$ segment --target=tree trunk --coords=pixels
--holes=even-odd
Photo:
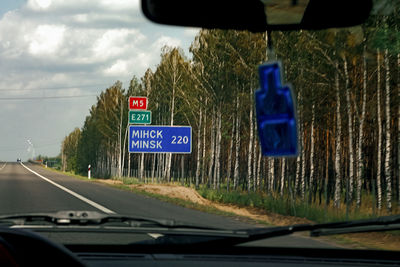
[[[387,208],[390,213],[392,209],[392,189],[391,166],[391,138],[390,125],[391,121],[390,110],[390,78],[389,55],[388,50],[386,47],[385,52],[385,68],[386,72],[385,83],[385,95],[386,97],[385,102],[386,124],[386,140],[385,148],[386,146],[385,153],[385,167],[386,189],[386,193],[387,199],[386,197]]]
[[[215,156],[215,108],[213,108],[212,119],[210,133],[211,131],[211,139],[210,158],[209,169],[208,173],[208,177],[209,181],[208,181],[210,188],[213,183],[213,172]]]
[[[353,123],[351,105],[350,98],[349,77],[347,65],[347,61],[344,57],[344,65],[345,79],[346,101],[347,107],[348,121],[348,125],[349,147],[349,176],[348,180],[349,184],[348,193],[348,198],[347,200],[350,204],[352,200],[353,191],[354,179],[354,153],[353,134],[354,136],[353,129]]]
[[[232,116],[232,126],[230,142],[229,150],[228,154],[227,173],[227,189],[228,193],[230,189],[230,184],[232,169],[232,164],[233,146],[235,134],[235,116]]]
[[[251,185],[252,179],[252,165],[253,145],[253,137],[254,133],[253,116],[253,106],[252,104],[250,105],[249,120],[250,127],[249,132],[249,137],[248,156],[248,162],[247,181],[247,185],[248,193],[249,191],[250,193],[252,184]],[[252,95],[252,90],[250,90],[250,96],[252,100],[253,93]]]
[[[398,198],[398,207],[400,207],[400,106],[399,104],[398,111],[398,117],[397,115],[398,120],[397,141],[397,161],[398,165],[397,167],[398,173],[397,171],[398,186],[398,190],[397,194]],[[397,85],[398,95],[398,99],[400,99],[400,53],[398,53],[397,56]]]
[[[381,177],[382,169],[381,171],[382,163],[381,155],[382,153],[382,128],[381,107],[381,86],[380,61],[380,57],[381,57],[379,49],[377,49],[377,104],[378,136],[378,145],[377,166],[377,181],[378,205],[378,209],[381,210],[382,206],[382,194]]]
[[[358,158],[357,162],[358,166],[357,177],[356,203],[358,209],[361,205],[361,199],[362,181],[364,174],[363,145],[362,147],[363,142],[364,132],[364,122],[365,124],[367,93],[366,94],[367,86],[367,72],[366,51],[366,47],[364,44],[363,63],[363,77],[362,100],[362,108],[359,128],[358,147]]]
[[[222,122],[222,118],[221,109],[219,106],[217,113],[217,124],[216,143],[216,151],[214,175],[214,189],[220,189],[220,163],[221,147],[222,133],[221,135]]]
[[[305,200],[306,182],[305,176],[306,174],[306,144],[304,134],[304,130],[305,128],[303,123],[302,130],[302,144],[303,142],[301,157],[302,161],[301,166],[302,166],[301,175],[301,197],[304,201]]]
[[[258,155],[257,172],[257,190],[260,190],[261,182],[261,168],[262,154],[261,147],[259,147]]]
[[[201,169],[202,167],[201,174],[201,182],[204,186],[205,181],[204,181],[206,170],[205,172],[206,166],[206,136],[207,118],[207,111],[205,107],[204,115],[205,113],[204,118],[203,135],[203,142],[202,159],[202,164]],[[207,98],[206,100],[206,106],[207,104]]]
[[[122,109],[122,104],[121,102],[120,109],[120,121],[118,137],[118,173],[118,177],[122,177],[122,149],[123,151],[122,144],[122,123],[123,125],[122,118],[123,117],[122,115],[123,107]]]
[[[256,160],[257,154],[257,148],[259,147],[257,141],[257,124],[255,121],[254,126],[254,130],[253,143],[254,141],[253,148],[253,184],[253,191],[255,192],[257,188],[257,165],[258,161]]]
[[[325,206],[326,208],[329,203],[328,192],[329,174],[329,130],[326,130],[326,158],[325,175],[324,192],[325,202]]]
[[[342,134],[341,125],[340,100],[339,76],[338,69],[338,64],[336,63],[335,79],[336,95],[336,135],[335,140],[336,138],[335,157],[335,186],[334,203],[335,207],[339,208],[340,206],[341,188],[341,160],[340,156],[341,144],[341,138]]]
[[[301,163],[302,155],[304,147],[303,142],[303,134],[302,123],[302,119],[301,115],[302,109],[301,101],[302,101],[301,97],[301,93],[300,88],[298,89],[297,102],[299,107],[298,112],[298,116],[299,134],[300,146],[301,154],[300,152],[296,159],[296,174],[294,190],[296,196],[298,192],[299,183],[300,181],[301,169]]]
[[[235,138],[236,142],[235,147],[235,157],[234,176],[234,189],[236,190],[238,185],[239,179],[239,175],[240,175],[239,171],[240,166],[239,165],[240,143],[241,139],[240,130],[240,122],[239,103],[239,97],[237,94],[236,105],[236,111],[235,116],[236,114],[236,127]]]
[[[314,182],[315,168],[314,164],[315,144],[315,135],[314,131],[315,117],[315,104],[313,104],[312,107],[312,114],[311,129],[310,152],[310,170],[309,189],[309,193],[308,199],[309,197],[309,203],[313,202],[312,201],[313,190],[314,186],[313,187]]]
[[[171,169],[172,157],[172,153],[168,153],[167,156],[166,161],[167,159],[166,166],[164,176],[166,181],[169,182],[171,181]],[[174,82],[172,86],[172,91],[171,106],[170,125],[172,126],[174,125],[174,121],[175,103],[175,80],[174,78]],[[175,72],[174,73],[175,75]]]
[[[270,159],[270,165],[269,163],[270,167],[269,169],[270,175],[270,190],[272,193],[275,189],[275,159],[273,158]]]
[[[201,136],[202,118],[202,108],[200,108],[199,116],[199,120],[197,134],[197,158],[196,171],[195,186],[197,190],[199,187],[200,174],[201,162],[201,158],[200,160],[201,154]]]

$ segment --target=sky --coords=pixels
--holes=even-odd
[[[27,159],[38,155],[55,156],[59,154],[62,140],[76,127],[81,128],[91,106],[96,103],[96,96],[118,80],[122,82],[124,88],[128,87],[130,79],[134,76],[141,78],[148,67],[154,70],[160,60],[161,48],[165,45],[182,47],[188,57],[188,49],[199,29],[157,25],[148,21],[141,13],[140,0],[1,0],[0,5],[0,161],[14,161],[18,158]]]

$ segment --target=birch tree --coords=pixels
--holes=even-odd
[[[347,59],[345,58],[343,59],[344,67],[345,80],[346,102],[348,118],[348,125],[349,159],[349,167],[348,188],[346,189],[348,196],[348,201],[351,202],[352,198],[353,191],[354,177],[354,151],[353,134],[354,136],[353,129],[353,124],[351,104],[350,97],[349,76],[348,72]]]
[[[303,150],[304,145],[303,144],[303,139],[302,120],[301,113],[300,113],[302,109],[301,102],[301,90],[298,90],[297,94],[298,112],[298,116],[299,134],[300,146],[299,150],[301,151],[297,157],[296,160],[296,170],[295,185],[294,190],[297,195],[298,192],[298,188],[300,180],[301,172],[301,161]]]
[[[200,174],[200,170],[201,166],[200,167],[201,161],[201,139],[202,121],[202,108],[200,108],[199,113],[199,121],[197,131],[197,157],[196,161],[197,163],[196,167],[196,171],[195,184],[197,190],[199,187]]]
[[[227,171],[227,175],[226,180],[227,178],[227,183],[226,188],[229,193],[230,189],[230,186],[232,170],[232,164],[233,146],[235,138],[235,117],[233,114],[232,119],[232,126],[230,139],[230,143],[228,153],[228,158]]]
[[[380,60],[381,56],[379,48],[377,50],[377,112],[378,130],[378,134],[377,155],[377,179],[376,177],[377,195],[378,201],[377,201],[379,211],[382,207],[382,195],[381,176],[382,158],[381,160],[382,152],[382,128],[381,107],[381,71]]]
[[[253,146],[253,138],[254,134],[253,117],[253,109],[252,102],[251,100],[249,115],[249,122],[250,126],[249,133],[249,140],[248,153],[248,157],[247,162],[248,160],[247,180],[247,189],[249,193],[251,190],[252,184],[252,166]],[[252,101],[253,97],[253,92],[251,88],[250,93],[250,98]]]
[[[239,172],[240,165],[239,161],[240,161],[239,157],[240,151],[240,144],[241,140],[240,129],[240,119],[239,100],[239,95],[237,95],[236,100],[236,110],[235,114],[236,118],[236,123],[235,142],[235,156],[234,175],[234,189],[236,190],[238,186],[239,178],[240,173]]]
[[[391,129],[390,125],[391,121],[390,110],[390,76],[389,57],[389,53],[387,47],[384,54],[385,76],[385,105],[386,127],[385,150],[385,168],[386,190],[386,196],[387,208],[390,212],[392,209],[392,190],[391,167]]]
[[[358,147],[358,158],[357,162],[358,166],[357,177],[356,203],[357,208],[359,208],[361,204],[361,197],[362,181],[364,173],[364,161],[363,146],[364,130],[364,126],[366,114],[367,91],[367,69],[366,50],[366,46],[364,43],[363,58],[363,69],[362,67],[363,75],[362,98],[362,108],[359,128]],[[365,39],[364,42],[365,44]]]
[[[342,135],[340,105],[341,102],[340,97],[340,91],[338,67],[338,62],[335,65],[336,72],[335,70],[335,78],[336,100],[336,135],[335,139],[336,143],[335,152],[335,186],[334,203],[335,207],[340,208],[341,186],[341,182],[342,178],[341,171],[341,157],[340,159],[341,151],[341,139]]]
[[[311,134],[310,147],[311,145],[310,152],[310,170],[309,189],[309,201],[311,204],[313,186],[314,182],[314,176],[315,170],[314,166],[315,148],[315,135],[314,131],[315,117],[315,105],[313,102],[312,107],[312,116],[311,127],[311,131],[310,136]]]
[[[286,160],[287,159],[283,158],[281,160],[281,173],[280,190],[280,195],[283,196],[284,192],[285,181],[286,177]]]
[[[399,107],[398,106],[397,119],[398,117],[397,125],[397,129],[398,133],[397,138],[397,170],[398,190],[398,206],[400,206],[400,105],[398,105]],[[400,52],[398,53],[397,54],[397,94],[399,100],[400,98]],[[399,48],[400,46],[400,40],[399,42]]]

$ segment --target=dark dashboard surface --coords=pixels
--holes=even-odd
[[[159,244],[139,241],[149,239],[144,235],[138,235],[137,239],[138,243],[106,245],[96,244],[68,244],[62,245],[34,232],[21,229],[0,228],[0,267],[3,259],[20,263],[20,266],[205,266],[293,266],[400,266],[400,253],[396,251],[332,248],[276,247],[256,246],[250,242],[239,245],[223,245],[223,243],[163,243]],[[4,248],[9,252],[4,255]]]
[[[247,247],[238,247],[224,248],[210,247],[206,248],[202,247],[157,247],[153,248],[147,247],[111,246],[90,246],[73,245],[67,246],[86,266],[206,266],[291,266],[400,266],[400,253],[391,251],[359,250],[335,249],[317,249],[283,248]]]

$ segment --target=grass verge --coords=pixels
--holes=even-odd
[[[244,207],[253,207],[286,216],[292,216],[305,218],[314,222],[319,223],[375,218],[379,216],[391,215],[384,209],[378,211],[372,207],[374,206],[371,195],[364,195],[361,207],[356,208],[354,204],[347,206],[343,202],[340,208],[334,207],[332,201],[328,205],[323,198],[311,204],[306,200],[299,198],[292,198],[289,194],[279,195],[272,193],[268,193],[240,191],[228,191],[225,189],[218,190],[213,190],[206,187],[202,187],[198,191],[201,196],[211,201],[227,204],[232,204]],[[398,209],[395,206],[393,210]]]

